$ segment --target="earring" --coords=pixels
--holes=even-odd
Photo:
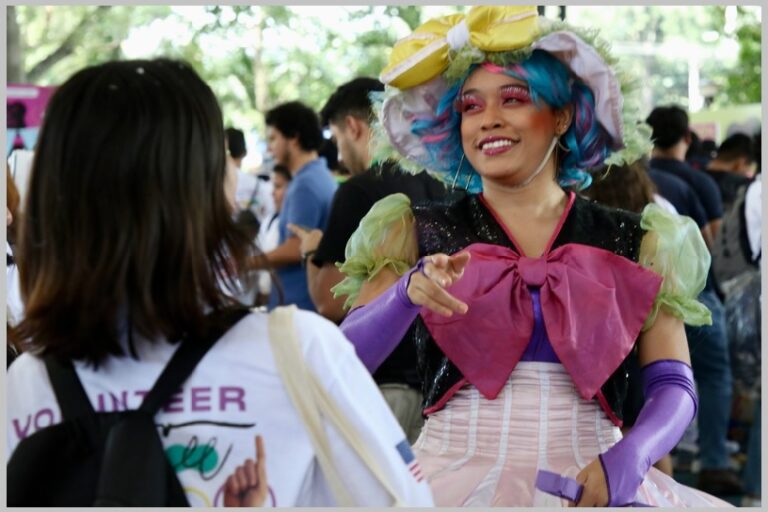
[[[451,187],[453,191],[454,189],[455,191],[457,181],[459,177],[465,158],[465,154],[463,152],[462,154],[459,165],[456,171],[453,182]]]
[[[571,151],[567,146],[563,145],[559,137],[558,137],[557,141],[557,145],[558,149],[562,150],[563,152],[567,153]]]

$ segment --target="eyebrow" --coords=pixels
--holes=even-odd
[[[499,91],[509,87],[520,87],[525,89],[530,90],[530,88],[527,84],[523,83],[508,83],[510,84],[505,84],[498,87]],[[460,95],[461,96],[468,94],[472,94],[480,92],[475,88],[471,89],[463,90]]]

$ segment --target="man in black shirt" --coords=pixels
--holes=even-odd
[[[736,133],[724,140],[719,147],[715,158],[709,162],[706,171],[716,182],[722,195],[724,210],[728,210],[735,200],[740,188],[748,185],[751,181],[756,169],[752,144],[752,138],[742,133]]]
[[[319,313],[338,324],[344,318],[343,298],[334,298],[330,289],[344,279],[344,275],[336,268],[335,263],[344,261],[346,244],[374,203],[390,194],[404,193],[414,202],[445,199],[447,192],[445,186],[424,172],[415,175],[400,171],[394,162],[371,163],[369,147],[373,114],[369,94],[374,91],[383,91],[383,85],[377,80],[370,78],[357,78],[339,87],[329,99],[321,112],[323,124],[329,126],[337,145],[340,159],[353,176],[338,187],[333,200],[327,229],[324,234],[318,230],[307,231],[294,226],[295,233],[302,238],[302,251],[306,262],[308,285],[311,297]],[[417,368],[416,348],[410,343],[402,342],[373,375],[383,394],[411,442],[415,441],[422,425],[420,383]]]
[[[663,171],[647,168],[648,175],[654,183],[660,195],[674,206],[678,214],[687,216],[693,219],[696,223],[699,229],[704,229],[708,225],[706,214],[702,205],[698,197],[691,187],[682,179]]]
[[[723,495],[740,494],[742,489],[738,477],[730,470],[726,439],[730,417],[733,385],[724,308],[717,294],[710,270],[706,285],[697,298],[712,312],[712,325],[696,327],[685,326],[695,380],[698,388],[699,404],[697,415],[699,434],[698,443],[701,466],[696,486],[709,493]],[[708,224],[701,230],[710,248],[723,216],[722,197],[714,180],[704,172],[692,169],[684,160],[691,139],[687,113],[678,106],[656,107],[648,117],[647,122],[653,130],[652,136],[654,147],[650,164],[651,168],[681,178],[694,190],[704,208]]]
[[[654,143],[650,167],[657,170],[675,175],[685,181],[696,193],[699,198],[707,216],[707,225],[703,232],[705,240],[710,247],[718,231],[723,214],[722,199],[717,185],[713,179],[705,173],[692,169],[685,161],[685,155],[691,141],[688,116],[687,112],[677,106],[655,107],[646,121],[653,130],[652,136]]]

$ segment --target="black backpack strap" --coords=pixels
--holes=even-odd
[[[65,360],[48,353],[43,359],[57,401],[61,410],[63,421],[70,420],[79,417],[90,416],[96,413],[76,373],[74,366],[70,360]]]
[[[248,308],[238,308],[210,314],[207,320],[208,328],[206,332],[199,336],[193,336],[182,341],[180,346],[176,351],[152,388],[145,397],[139,409],[153,416],[180,387],[186,380],[211,347],[233,326],[249,313]]]

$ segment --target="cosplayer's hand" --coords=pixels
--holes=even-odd
[[[577,482],[583,485],[583,491],[579,502],[575,504],[571,501],[568,506],[587,507],[605,507],[609,502],[608,489],[601,463],[599,459],[596,459],[581,470],[575,478]]]
[[[464,252],[450,256],[440,253],[425,257],[421,271],[412,273],[407,290],[407,295],[413,304],[424,306],[437,313],[447,317],[452,316],[454,312],[463,314],[468,311],[468,305],[448,293],[445,289],[462,277],[464,270],[470,258],[470,253]]]
[[[287,228],[289,231],[300,239],[300,251],[302,255],[304,255],[310,252],[317,250],[323,235],[322,231],[318,229],[312,229],[310,230],[294,224],[288,224]]]
[[[268,492],[268,485],[266,473],[266,460],[262,436],[256,436],[256,461],[249,459],[235,469],[234,473],[229,476],[225,482],[224,503],[225,507],[258,507],[264,505]]]

